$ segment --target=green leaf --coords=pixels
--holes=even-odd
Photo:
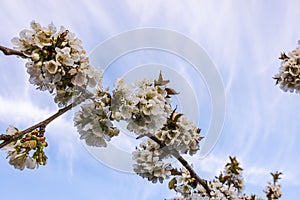
[[[37,146],[37,141],[35,140],[31,140],[24,142],[22,145],[22,147],[26,148],[33,149]]]
[[[197,187],[197,182],[195,178],[192,178],[190,179],[188,184],[194,189]]]
[[[176,178],[174,178],[170,180],[168,184],[169,189],[175,189],[177,182]]]

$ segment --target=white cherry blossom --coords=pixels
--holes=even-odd
[[[148,140],[140,144],[140,148],[137,148],[133,153],[133,158],[136,162],[133,167],[134,167],[134,171],[139,175],[144,178],[146,178],[154,183],[158,182],[157,181],[161,182],[161,183],[171,175],[171,171],[172,167],[170,163],[164,163],[161,157],[160,158],[161,154],[159,150],[160,146],[154,142],[150,140]]]
[[[128,130],[140,135],[148,133],[152,133],[160,129],[166,121],[166,120],[172,109],[170,103],[170,98],[167,92],[163,86],[155,86],[153,80],[148,80],[144,79],[144,80],[136,82],[132,87],[127,86],[123,80],[117,80],[113,94],[112,109],[113,113],[117,112],[118,114],[120,113],[121,117],[120,119],[124,120],[128,123],[127,128]]]
[[[75,113],[74,120],[75,125],[80,135],[80,139],[85,140],[86,144],[90,146],[106,147],[106,142],[110,141],[111,138],[118,135],[119,131],[113,124],[110,118],[110,97],[104,92],[99,91],[95,97],[87,100],[81,105],[80,110]]]
[[[52,23],[47,27],[43,27],[38,23],[33,21],[31,24],[31,29],[21,31],[19,38],[13,38],[12,41],[16,49],[20,51],[30,59],[26,65],[27,71],[30,76],[29,81],[39,89],[44,91],[47,90],[55,96],[54,98],[60,107],[66,105],[72,101],[77,99],[87,87],[94,87],[103,79],[99,71],[91,66],[84,50],[81,45],[82,42],[75,36],[75,34],[70,32],[63,27],[62,26],[58,33],[56,28]]]
[[[286,91],[300,93],[300,47],[297,47],[297,48],[288,53],[288,55],[287,55],[283,53],[281,54],[280,59],[282,60],[281,65],[279,69],[279,73],[277,73],[274,77],[275,80],[276,78],[276,82],[283,91],[288,92]]]

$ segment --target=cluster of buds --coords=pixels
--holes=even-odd
[[[37,165],[46,165],[47,163],[47,157],[44,152],[44,148],[48,146],[48,145],[42,131],[38,130],[33,130],[19,139],[11,143],[3,148],[3,149],[8,151],[7,156],[9,160],[9,164],[13,165],[16,169],[22,170],[26,167],[30,169],[34,169],[35,168],[39,166]],[[19,133],[18,129],[14,127],[10,126],[7,130],[7,134],[10,135],[14,135]]]
[[[42,165],[46,165],[47,163],[47,157],[44,152],[43,149],[48,146],[48,142],[47,144],[46,139],[42,133],[41,135],[41,132],[37,130],[33,130],[32,132],[28,133],[25,137],[21,139],[19,148],[25,148],[28,152],[32,150],[36,151],[32,154],[32,158],[36,160],[37,164]]]

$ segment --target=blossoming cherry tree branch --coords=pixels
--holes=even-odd
[[[14,50],[0,45],[0,50],[6,55],[14,55],[27,60],[26,66],[29,77],[29,82],[35,86],[37,90],[47,91],[54,96],[54,101],[60,108],[57,113],[42,121],[22,131],[12,126],[8,127],[5,134],[0,135],[0,148],[7,151],[7,157],[11,165],[20,170],[36,168],[40,165],[46,165],[48,159],[44,151],[48,144],[45,137],[45,127],[54,120],[74,107],[79,106],[73,120],[81,139],[88,145],[101,148],[105,148],[112,138],[122,134],[115,124],[121,121],[125,122],[129,131],[133,132],[141,143],[133,152],[133,158],[134,162],[133,169],[138,175],[154,183],[158,182],[162,183],[169,178],[168,187],[182,196],[173,199],[186,199],[190,200],[201,199],[228,199],[255,200],[263,199],[254,194],[249,196],[243,193],[244,185],[242,174],[242,169],[235,157],[230,157],[230,161],[226,164],[225,169],[220,175],[211,180],[206,180],[200,177],[193,167],[182,155],[196,156],[200,147],[200,143],[203,138],[200,134],[200,129],[196,126],[182,113],[177,112],[171,105],[173,95],[178,95],[176,91],[168,86],[170,81],[164,79],[161,72],[156,80],[140,80],[129,86],[123,79],[117,79],[112,91],[103,88],[102,81],[102,72],[90,65],[89,60],[81,45],[81,41],[71,32],[63,27],[58,30],[52,23],[43,28],[38,22],[32,21],[29,29],[22,30],[18,37],[13,38]],[[281,198],[281,186],[278,182],[281,172],[271,173],[274,182],[269,182],[264,191],[268,200]],[[181,165],[176,168],[169,160],[170,156],[177,159]],[[277,77],[278,81],[283,78]]]

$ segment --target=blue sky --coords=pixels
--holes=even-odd
[[[169,29],[182,33],[196,42],[205,49],[221,75],[225,89],[226,99],[226,117],[221,137],[211,154],[202,160],[195,158],[191,159],[198,173],[206,178],[212,178],[222,169],[229,155],[237,156],[243,166],[247,193],[257,193],[262,195],[262,190],[270,177],[269,172],[278,170],[284,173],[282,181],[283,189],[283,199],[297,199],[300,186],[300,178],[298,153],[300,149],[300,128],[297,112],[300,108],[300,95],[285,93],[275,86],[271,76],[277,73],[280,62],[277,58],[282,51],[288,52],[296,47],[299,36],[300,2],[295,0],[275,1],[267,0],[237,1],[185,1],[173,0],[160,1],[156,0],[142,1],[133,0],[115,1],[94,0],[86,1],[57,0],[49,1],[32,1],[2,0],[0,4],[0,44],[12,48],[11,38],[17,36],[19,31],[29,26],[30,21],[35,20],[45,25],[52,22],[58,26],[62,25],[74,32],[82,40],[85,49],[89,53],[101,42],[121,32],[144,27],[156,27]],[[34,171],[26,170],[20,172],[12,168],[6,161],[4,152],[0,153],[0,173],[1,199],[16,199],[20,198],[45,199],[112,199],[161,199],[176,196],[173,192],[168,190],[166,184],[152,184],[136,175],[116,171],[101,164],[88,153],[78,139],[78,135],[73,127],[71,113],[58,119],[46,129],[50,145],[47,149],[49,164]],[[10,123],[21,129],[41,120],[55,112],[56,108],[50,95],[37,91],[28,82],[28,76],[25,72],[24,61],[13,57],[0,56],[0,128],[2,133]],[[205,122],[202,127],[204,135],[208,124]],[[204,112],[201,118],[210,117],[209,113]]]

